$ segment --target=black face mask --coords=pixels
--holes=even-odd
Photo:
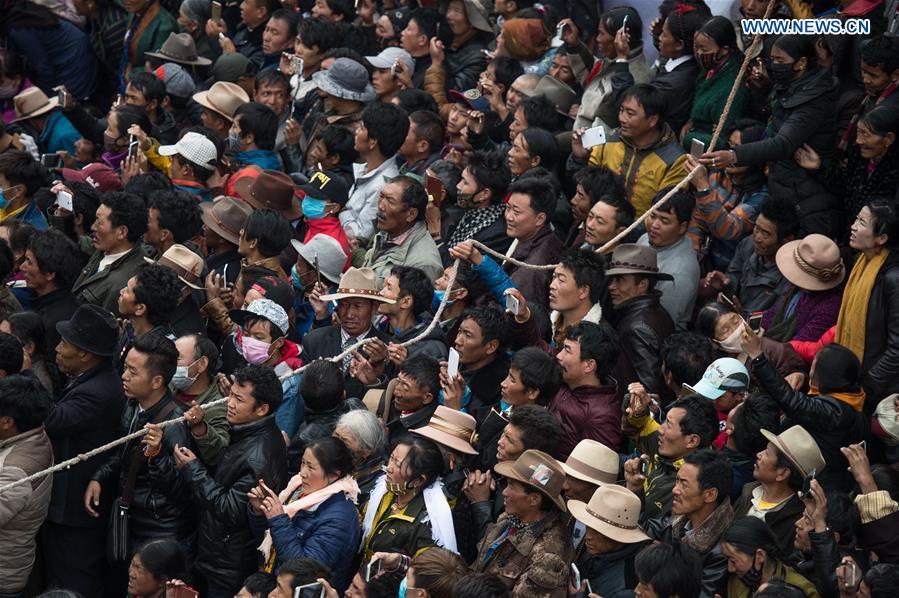
[[[794,63],[787,64],[779,63],[771,63],[768,70],[770,80],[777,86],[784,87],[788,86],[794,79],[796,75],[796,71],[794,71]]]

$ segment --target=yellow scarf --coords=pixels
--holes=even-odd
[[[873,286],[878,273],[890,252],[884,249],[869,261],[863,253],[857,260],[848,278],[844,292],[836,326],[835,342],[849,348],[861,361],[864,356],[866,319],[869,302]]]

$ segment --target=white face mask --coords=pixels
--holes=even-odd
[[[183,391],[190,387],[196,380],[198,376],[189,377],[189,369],[199,361],[199,359],[189,365],[185,366],[177,366],[176,371],[169,384],[172,389],[176,391]]]
[[[739,325],[724,341],[717,341],[723,351],[733,354],[739,354],[743,352],[741,340],[743,330],[743,326]]]

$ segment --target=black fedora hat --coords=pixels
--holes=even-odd
[[[111,313],[94,304],[85,304],[78,307],[69,320],[61,321],[56,324],[56,329],[63,339],[80,349],[102,357],[111,357],[114,353],[118,338],[119,330],[117,322]]]

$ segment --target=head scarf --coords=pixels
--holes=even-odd
[[[512,58],[524,61],[532,61],[541,57],[550,48],[551,34],[546,28],[542,20],[538,19],[514,18],[504,22],[502,30],[502,36],[504,47]]]

